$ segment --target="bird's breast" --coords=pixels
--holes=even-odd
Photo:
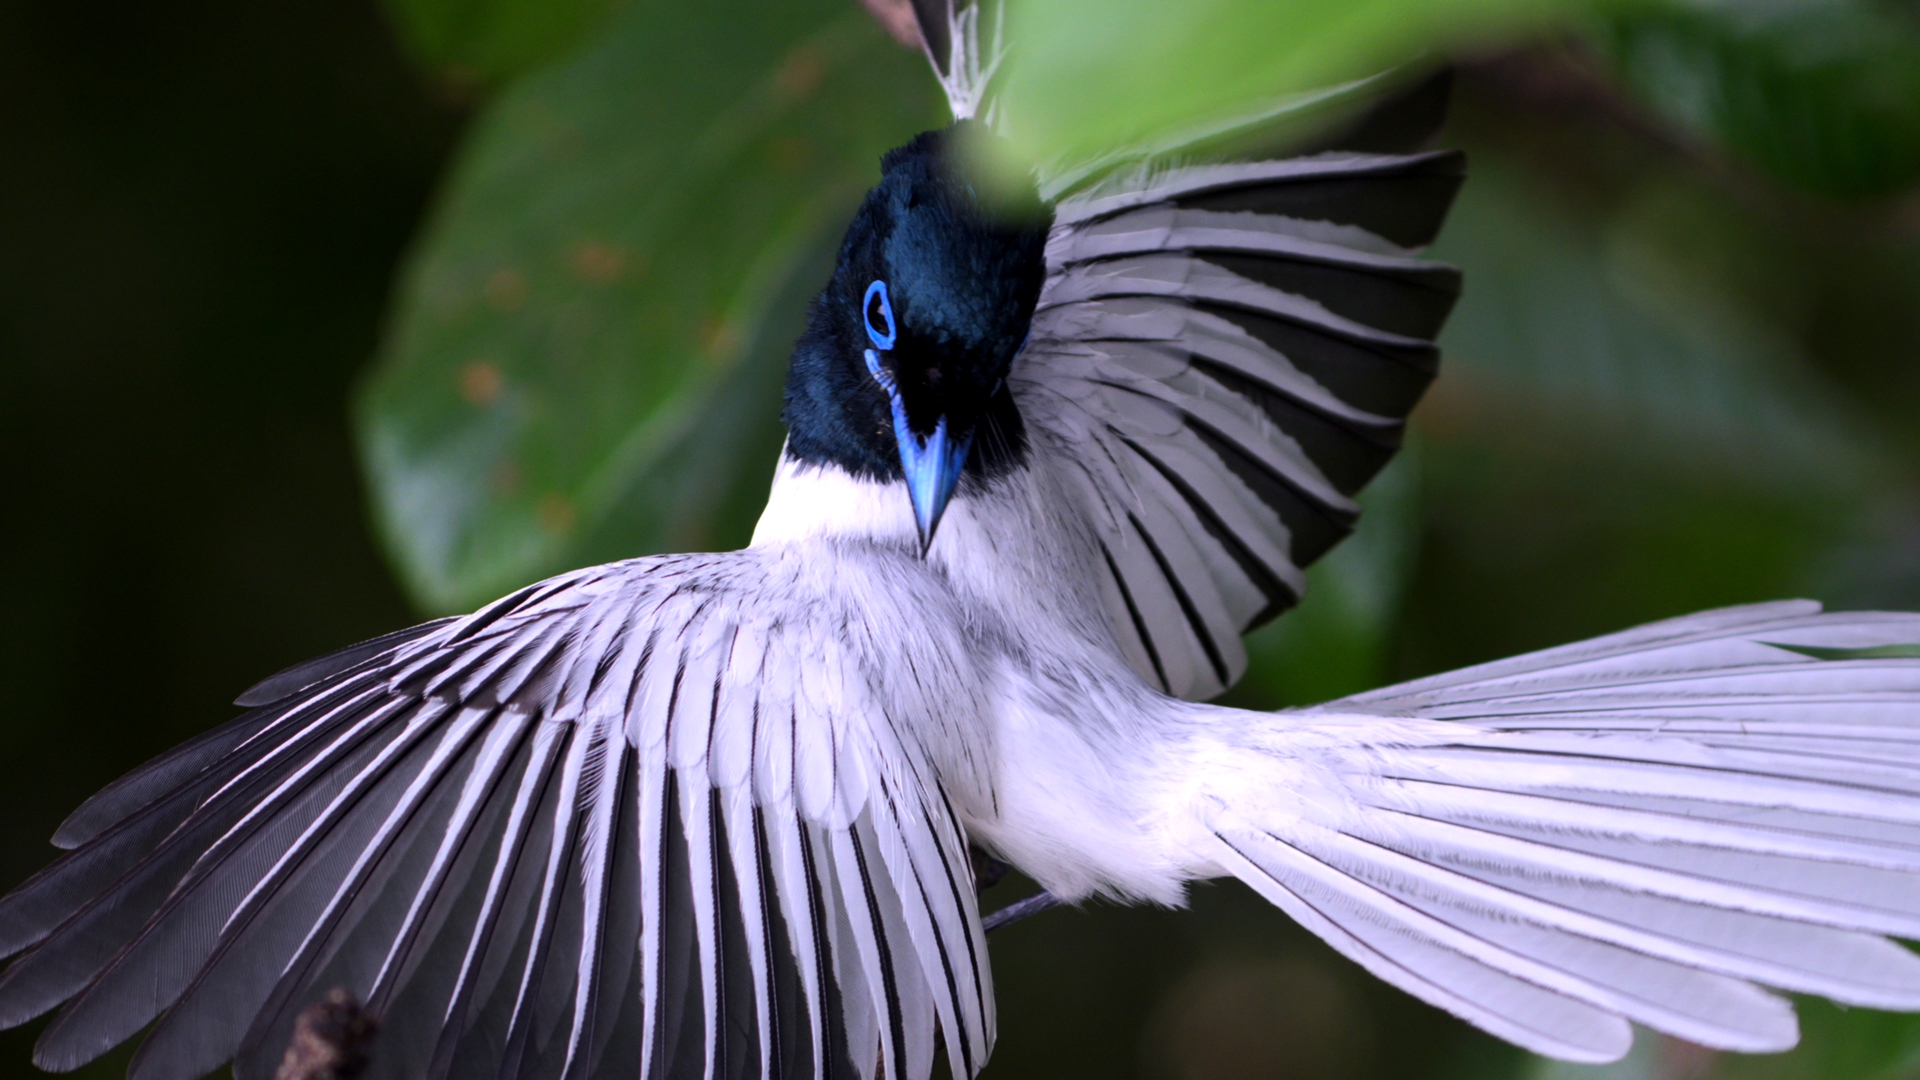
[[[783,460],[754,538],[754,550],[792,566],[795,583],[782,603],[843,604],[860,624],[892,715],[910,723],[939,765],[942,784],[969,835],[1000,853],[1030,876],[1065,897],[1102,893],[1176,903],[1185,877],[1153,825],[1158,806],[1149,799],[1162,748],[1178,739],[1186,705],[1150,689],[1129,666],[1116,643],[1095,575],[1099,550],[1042,470],[1017,469],[989,484],[972,484],[954,499],[928,553],[922,558],[905,486],[862,480],[836,468]]]

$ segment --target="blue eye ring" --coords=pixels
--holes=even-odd
[[[888,287],[884,281],[876,279],[868,287],[862,301],[862,320],[870,339],[876,348],[884,351],[892,348],[897,338],[897,329],[891,305]],[[884,330],[879,326],[878,322],[884,322]]]

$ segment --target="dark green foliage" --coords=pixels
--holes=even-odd
[[[1607,20],[1599,37],[1625,81],[1662,114],[1789,185],[1816,195],[1839,199],[1879,198],[1901,194],[1920,180],[1920,9],[1888,0],[1826,0],[1822,2],[1683,7]]]
[[[454,90],[471,90],[492,83],[565,54],[586,35],[597,30],[621,0],[542,0],[538,4],[519,0],[395,0],[387,6],[396,31],[422,65],[444,78]]]

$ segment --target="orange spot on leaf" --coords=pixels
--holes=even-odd
[[[526,301],[527,284],[523,275],[511,268],[502,268],[489,277],[483,291],[487,303],[496,310],[507,313],[516,310]]]
[[[780,96],[794,100],[808,97],[817,90],[825,74],[826,64],[818,50],[810,46],[800,44],[789,52],[775,78],[775,88]]]
[[[732,322],[716,317],[709,317],[701,321],[698,330],[700,348],[708,360],[715,363],[724,363],[734,358],[744,343],[738,328]]]
[[[564,496],[557,493],[549,493],[541,497],[536,507],[536,519],[543,530],[552,535],[559,536],[571,531],[575,524],[577,515],[573,504]]]
[[[591,284],[607,284],[619,278],[629,260],[624,249],[616,245],[599,241],[586,241],[576,246],[571,253],[569,262],[580,278]]]
[[[485,360],[476,360],[462,367],[459,378],[459,388],[461,396],[468,404],[478,407],[492,404],[499,396],[504,384],[503,376],[497,366]]]
[[[788,173],[796,172],[805,167],[811,157],[811,147],[808,141],[798,136],[787,136],[774,139],[769,143],[767,153],[769,163],[776,171]]]
[[[503,498],[510,497],[518,492],[521,486],[521,471],[517,462],[511,459],[501,459],[489,472],[488,483],[495,496]]]

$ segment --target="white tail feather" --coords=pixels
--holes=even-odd
[[[1241,878],[1373,973],[1498,1035],[1549,1056],[1598,1062],[1624,1054],[1631,1020],[1705,1045],[1748,1052],[1787,1049],[1798,1037],[1789,1005],[1754,983],[1880,1008],[1920,1010],[1920,957],[1878,935],[1920,938],[1920,648],[1920,616],[1820,612],[1804,602],[1711,612],[1302,710],[1268,715],[1221,711],[1196,752],[1205,772],[1193,844],[1214,865]]]

